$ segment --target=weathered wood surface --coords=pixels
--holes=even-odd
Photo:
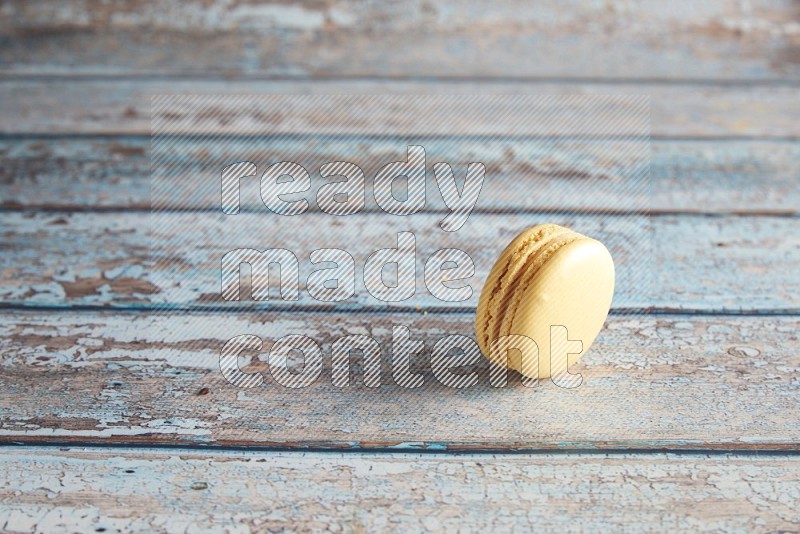
[[[792,0],[633,2],[503,2],[480,12],[458,1],[253,3],[219,1],[130,2],[11,0],[0,10],[0,206],[16,211],[0,214],[0,390],[0,443],[136,446],[144,448],[67,450],[38,446],[0,448],[0,531],[337,529],[341,531],[438,529],[527,530],[533,525],[552,530],[692,530],[792,531],[800,528],[797,481],[800,476],[800,294],[798,229],[800,13]],[[449,244],[470,251],[478,266],[471,283],[477,292],[498,248],[519,228],[544,219],[580,226],[614,245],[623,287],[606,326],[589,354],[571,369],[585,379],[578,389],[564,390],[549,382],[525,389],[514,376],[506,389],[490,388],[482,359],[479,385],[458,391],[441,385],[429,369],[430,350],[446,334],[473,335],[472,301],[444,309],[418,281],[417,297],[389,313],[360,297],[335,310],[310,312],[307,293],[292,311],[267,303],[257,312],[225,307],[217,300],[215,247],[203,248],[203,212],[176,215],[183,227],[166,229],[169,250],[197,284],[171,288],[148,255],[151,96],[178,93],[202,94],[335,93],[483,93],[649,95],[652,113],[653,255],[625,243],[632,228],[587,212],[635,206],[612,186],[578,199],[564,194],[566,182],[614,179],[620,134],[643,133],[640,120],[603,132],[604,117],[574,103],[577,130],[537,119],[517,133],[542,138],[587,133],[596,139],[562,150],[513,139],[487,138],[505,127],[498,107],[482,121],[451,121],[435,106],[389,109],[370,114],[298,116],[254,115],[226,99],[200,123],[190,114],[167,115],[161,130],[264,134],[319,132],[318,122],[350,120],[350,137],[308,147],[297,137],[297,152],[319,158],[360,153],[375,161],[398,149],[381,135],[484,135],[482,149],[500,187],[487,188],[469,225],[450,238],[437,229],[442,207],[439,196],[406,227],[421,235],[420,254]],[[272,224],[272,240],[297,252],[304,269],[310,249],[338,245],[354,254],[359,268],[370,251],[388,246],[394,223],[367,213],[310,235],[297,233],[314,215],[293,221],[265,215],[251,202],[237,238],[264,237],[264,220]],[[300,391],[279,386],[270,373],[267,354],[276,338],[292,333],[310,336],[325,354],[322,377]],[[331,385],[331,343],[341,335],[370,334],[381,343],[384,385],[375,390],[363,386],[360,358],[348,389]],[[262,336],[263,351],[242,358],[247,370],[263,372],[265,386],[241,391],[223,380],[218,355],[224,341],[243,332]],[[413,365],[426,379],[423,388],[406,390],[391,382],[391,326],[406,325],[426,346]],[[156,446],[285,447],[293,452],[155,450]],[[425,452],[482,451],[484,455],[389,455],[386,448]],[[630,285],[631,274],[651,262],[651,284]],[[214,209],[210,195],[172,207]],[[589,449],[638,451],[634,454],[585,454]],[[516,195],[535,182],[540,196]],[[184,157],[198,157],[202,148],[185,146]],[[352,452],[300,453],[314,447]],[[659,454],[680,449],[712,454]],[[497,450],[539,453],[493,456]],[[669,314],[634,315],[652,307]]]
[[[504,389],[489,386],[485,360],[465,367],[479,372],[478,383],[462,390],[443,386],[431,372],[430,350],[446,334],[474,335],[472,314],[371,313],[180,313],[153,315],[115,312],[50,313],[7,311],[0,314],[0,339],[5,351],[0,377],[1,442],[42,442],[189,443],[213,445],[258,445],[296,448],[321,447],[354,449],[389,448],[433,450],[590,449],[711,449],[800,450],[800,321],[799,317],[612,316],[588,354],[570,369],[584,377],[582,385],[565,390],[548,381],[531,388],[522,386],[515,374]],[[304,334],[320,344],[323,352],[323,374],[307,388],[292,389],[279,385],[270,374],[268,353],[275,339],[291,334]],[[348,333],[370,335],[381,344],[383,364],[380,387],[367,389],[358,363],[346,388],[335,387],[331,380],[331,342]],[[219,353],[226,340],[244,333],[258,335],[264,342],[261,353],[246,353],[241,364],[246,372],[262,372],[264,385],[242,390],[226,382],[219,368]],[[412,359],[412,369],[423,374],[425,383],[418,389],[401,388],[392,380],[391,339],[393,325],[405,325],[425,349]],[[299,358],[289,363],[296,372],[302,364]]]
[[[493,3],[490,10],[479,10],[458,0],[439,2],[357,2],[243,3],[173,0],[153,5],[135,1],[107,3],[100,0],[61,2],[18,0],[7,2],[0,14],[0,66],[4,73],[71,75],[156,75],[336,77],[449,78],[526,78],[787,80],[800,78],[800,12],[791,0],[752,0],[745,3],[730,0],[657,2],[527,2],[520,0]]]
[[[149,134],[152,96],[165,94],[228,95],[286,93],[335,94],[493,94],[566,95],[646,95],[650,97],[652,133],[653,137],[681,137],[706,138],[729,137],[794,138],[800,137],[800,106],[795,85],[711,85],[639,83],[610,83],[606,84],[503,82],[430,83],[409,81],[371,80],[297,81],[151,80],[136,78],[123,80],[7,80],[0,83],[0,134],[35,133]],[[436,108],[413,108],[413,101],[403,106],[380,109],[381,113],[366,120],[357,108],[346,108],[328,117],[340,123],[350,122],[348,133],[408,133],[418,135],[434,132],[467,134],[445,122],[423,121],[408,122],[408,116],[423,116]],[[253,116],[237,108],[232,97],[219,102],[226,110],[199,124],[208,131],[265,134],[279,126],[282,117],[267,113]],[[483,120],[463,121],[458,125],[474,133],[504,131],[497,117],[483,114]],[[542,135],[565,133],[563,124],[540,124],[531,120],[526,130]],[[162,131],[195,127],[194,118],[178,115],[173,124],[163,123]],[[636,124],[628,129],[618,128],[612,134],[641,133],[640,125]],[[575,121],[576,128],[583,129],[586,123]],[[602,123],[595,122],[595,129],[602,130]],[[348,110],[358,117],[349,117]]]
[[[537,529],[573,532],[634,530],[655,532],[711,530],[761,532],[793,531],[800,527],[797,480],[800,475],[800,458],[793,456],[755,457],[657,454],[651,455],[481,455],[445,456],[384,454],[248,452],[220,453],[179,450],[175,451],[5,448],[0,453],[6,476],[0,484],[0,527],[7,532],[188,531],[225,530],[230,532],[316,530],[335,532],[406,531],[504,531]]]
[[[800,189],[796,186],[800,171],[800,143],[788,141],[705,141],[655,140],[650,145],[650,193],[646,201],[652,212],[800,214]],[[149,137],[64,137],[60,138],[24,137],[0,139],[0,206],[10,208],[66,210],[127,209],[149,209],[151,168]],[[631,143],[610,141],[572,142],[509,139],[484,141],[480,160],[487,168],[487,183],[480,196],[477,210],[597,210],[617,207],[625,192],[615,180],[620,165],[629,164],[632,158],[620,150]],[[406,146],[398,141],[350,137],[330,140],[315,138],[277,141],[266,139],[257,150],[247,143],[235,152],[229,149],[225,156],[256,160],[263,167],[282,155],[295,154],[311,172],[324,162],[350,157],[378,166],[395,159]],[[192,197],[177,199],[170,208],[219,209],[219,195],[215,188],[198,189],[196,175],[173,178],[178,187],[192,185]],[[455,141],[447,152],[456,173],[476,157]],[[208,149],[218,145],[186,140],[182,158],[209,158]],[[427,211],[445,209],[433,178],[429,174]],[[592,195],[571,195],[571,185],[594,184]],[[264,209],[257,196],[243,196],[243,209]],[[367,193],[365,211],[376,211],[373,195]],[[318,173],[312,172],[314,191],[322,183]],[[364,169],[368,178],[374,177],[373,169]],[[530,190],[532,194],[520,195],[517,190]]]
[[[148,307],[153,305],[242,308],[246,302],[223,301],[220,288],[220,262],[223,254],[238,247],[266,248],[287,247],[299,258],[300,301],[269,300],[251,303],[263,308],[361,309],[364,305],[375,308],[474,309],[483,281],[502,247],[523,228],[545,221],[567,225],[607,243],[617,266],[617,290],[613,307],[618,310],[652,308],[672,311],[791,312],[800,306],[798,217],[738,216],[658,216],[649,221],[636,217],[597,216],[566,214],[474,214],[460,231],[447,233],[438,228],[443,214],[416,214],[410,217],[383,216],[381,225],[374,224],[374,214],[358,214],[339,218],[329,224],[325,214],[310,214],[288,217],[267,213],[246,213],[232,216],[198,212],[168,213],[153,221],[147,212],[87,213],[10,212],[3,214],[1,271],[4,278],[0,298],[7,305]],[[371,297],[363,285],[363,264],[374,250],[397,246],[396,235],[401,230],[416,234],[417,276],[416,293],[410,300],[386,304]],[[334,247],[346,250],[353,256],[356,268],[355,295],[345,302],[325,303],[314,300],[305,291],[305,282],[315,266],[307,259],[312,250]],[[449,246],[465,250],[475,262],[475,275],[468,280],[473,289],[473,297],[461,302],[443,302],[434,297],[424,285],[424,264],[433,252]],[[156,263],[150,250],[162,256]]]

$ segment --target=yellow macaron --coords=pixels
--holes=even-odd
[[[551,377],[551,327],[566,327],[569,341],[580,341],[582,345],[580,352],[569,350],[569,364],[573,363],[585,354],[600,331],[609,312],[614,290],[614,265],[610,254],[602,243],[556,224],[541,224],[523,231],[505,249],[490,271],[481,293],[477,310],[475,326],[478,344],[485,356],[491,359],[490,345],[496,340],[512,334],[523,335],[535,341],[538,347],[538,379]],[[508,351],[508,367],[532,378],[529,365],[522,366],[518,351]]]

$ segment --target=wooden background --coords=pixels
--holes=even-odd
[[[796,531],[800,528],[800,191],[800,2],[787,0],[497,2],[479,9],[455,0],[408,2],[227,2],[216,0],[129,2],[12,0],[0,3],[0,274],[0,335],[3,347],[0,380],[0,530],[41,531],[332,529],[342,531],[389,529],[608,529]],[[214,326],[219,309],[148,314],[161,291],[148,272],[150,96],[167,93],[272,93],[519,93],[646,94],[651,98],[654,292],[652,302],[620,301],[592,351],[578,366],[588,379],[576,394],[552,388],[460,391],[383,389],[375,396],[320,384],[301,393],[268,389],[252,395],[221,384],[215,358],[226,336]],[[366,305],[324,311],[265,309],[238,317],[244,329],[255,327],[266,341],[299,327],[329,350],[331,339],[346,333],[384,333],[399,322],[424,333],[428,349],[443,331],[472,335],[472,309],[436,310],[409,309],[378,315]],[[495,208],[529,215],[550,209],[496,189],[488,201]],[[478,212],[487,229],[486,252],[515,223],[512,216]],[[189,327],[192,334],[178,347],[159,343],[159,329]],[[355,237],[371,216],[346,220]],[[516,163],[501,155],[492,165],[513,170]],[[570,207],[579,219],[588,205]]]

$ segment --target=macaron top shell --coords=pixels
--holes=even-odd
[[[609,311],[614,289],[614,265],[608,250],[600,242],[556,225],[539,225],[522,232],[503,252],[490,273],[480,297],[476,319],[476,334],[481,351],[489,358],[491,342],[503,336],[514,334],[524,335],[534,340],[539,348],[538,378],[550,377],[551,326],[565,326],[569,340],[582,342],[582,351],[569,355],[569,365],[586,353],[601,329]],[[519,351],[511,350],[508,355],[508,365],[513,369],[523,372]],[[525,365],[524,374],[536,373],[536,366]],[[557,357],[563,360],[563,347],[559,347]],[[559,372],[567,362],[560,362]]]

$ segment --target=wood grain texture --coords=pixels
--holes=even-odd
[[[794,456],[756,457],[680,455],[540,455],[529,457],[512,455],[450,456],[332,453],[222,453],[183,451],[9,448],[0,450],[0,459],[7,472],[0,486],[0,526],[5,532],[54,531],[183,531],[222,530],[234,532],[301,530],[340,532],[461,530],[504,531],[538,529],[572,532],[622,530],[654,531],[739,530],[751,532],[795,531],[800,525],[800,514],[793,504],[799,497],[796,481],[800,473],[800,459]]]
[[[576,389],[563,389],[548,381],[531,388],[523,387],[515,374],[504,388],[490,387],[483,358],[464,369],[478,371],[478,384],[461,390],[443,386],[431,372],[430,351],[438,340],[449,334],[473,335],[473,314],[371,313],[304,313],[214,314],[49,313],[8,311],[0,314],[0,339],[4,347],[4,363],[0,371],[0,442],[155,443],[361,449],[392,448],[440,451],[560,449],[702,449],[800,450],[800,349],[798,317],[611,316],[589,353],[570,369],[584,378]],[[289,334],[302,334],[319,343],[323,352],[323,374],[307,388],[293,389],[279,385],[271,375],[268,354],[274,340]],[[364,387],[360,363],[355,364],[349,387],[339,388],[331,383],[330,343],[347,334],[371,335],[381,344],[383,365],[380,388]],[[262,372],[264,385],[241,390],[225,381],[219,369],[219,353],[226,340],[244,333],[258,335],[264,342],[261,352],[247,353],[241,364],[246,372]],[[412,361],[412,369],[424,377],[422,388],[410,389],[397,386],[392,378],[391,341],[393,325],[405,325],[425,347]],[[292,359],[290,368],[299,372],[302,360]]]
[[[647,95],[650,99],[653,137],[727,137],[794,138],[800,136],[800,106],[795,85],[757,86],[743,85],[669,85],[653,83],[614,83],[604,84],[505,82],[432,83],[388,80],[284,81],[166,80],[132,79],[126,80],[6,80],[0,84],[0,134],[33,133],[150,134],[151,99],[155,95],[167,94],[228,95],[286,93],[341,94],[446,94],[609,95]],[[405,133],[421,134],[432,128],[437,131],[447,128],[447,124],[431,122],[405,124],[409,115],[424,116],[428,109],[414,108],[409,105],[385,109],[367,121],[358,109],[344,109],[328,118],[342,122],[350,119],[348,111],[360,116],[351,122],[349,133]],[[220,121],[226,114],[218,115],[199,124],[209,131],[267,133],[276,127],[276,117],[268,115],[252,116],[235,105],[232,99],[222,98],[221,103],[230,120]],[[485,114],[483,120],[472,123],[471,130],[502,131],[502,122]],[[563,132],[563,128],[529,123],[530,129],[541,135]],[[173,126],[178,129],[192,126],[185,116],[177,116]],[[454,129],[447,129],[447,134],[470,133]]]
[[[799,307],[800,281],[795,267],[800,261],[800,243],[797,230],[800,221],[797,217],[661,216],[653,218],[526,213],[522,214],[473,214],[461,231],[445,233],[438,226],[443,214],[419,214],[409,217],[382,216],[379,225],[372,214],[346,216],[331,222],[328,214],[306,214],[289,218],[269,213],[242,213],[233,221],[217,214],[192,212],[164,214],[153,220],[148,212],[112,213],[85,213],[10,212],[3,214],[1,271],[6,281],[0,291],[0,298],[7,305],[148,307],[153,305],[211,307],[227,306],[232,311],[248,305],[274,309],[410,309],[474,309],[483,281],[501,249],[522,229],[545,220],[570,227],[606,242],[615,260],[618,281],[613,309],[657,309],[712,312],[793,311]],[[239,247],[267,248],[288,247],[299,260],[300,301],[272,300],[253,302],[246,297],[240,302],[222,300],[220,292],[221,255]],[[397,246],[396,232],[409,231],[416,235],[416,292],[410,300],[387,304],[370,296],[363,284],[363,264],[374,250]],[[307,258],[312,250],[331,247],[344,249],[354,257],[356,273],[355,295],[345,302],[325,303],[313,299],[305,291],[305,282],[315,266]],[[436,250],[452,246],[468,252],[475,264],[475,275],[468,280],[473,289],[472,297],[462,302],[444,302],[431,295],[423,279],[425,262]],[[160,254],[157,263],[151,251]]]
[[[598,3],[545,1],[533,4],[519,0],[493,2],[491,10],[479,10],[460,0],[362,3],[356,1],[272,3],[169,0],[156,6],[138,1],[107,3],[100,0],[57,2],[17,0],[8,2],[0,14],[0,31],[5,44],[0,50],[0,65],[5,73],[89,75],[194,75],[241,76],[445,78],[457,77],[643,79],[797,80],[800,76],[800,11],[791,0],[712,1],[638,2],[611,1]]]
[[[800,143],[783,141],[705,141],[655,140],[650,145],[650,191],[647,203],[653,212],[800,214],[800,190],[795,186],[800,172]],[[0,139],[0,206],[7,208],[67,210],[98,209],[149,209],[151,176],[150,141],[147,137],[102,137],[60,138],[25,137]],[[507,139],[484,145],[480,160],[487,168],[487,181],[478,204],[478,210],[593,210],[614,208],[624,201],[624,190],[613,187],[614,170],[632,158],[622,153],[625,142],[559,143],[555,141]],[[295,152],[309,170],[317,169],[319,163],[350,157],[378,165],[394,160],[402,143],[368,138],[345,138],[339,141],[300,138],[288,148],[289,140],[280,141],[280,154]],[[174,208],[219,209],[218,192],[195,187],[192,197],[178,199],[169,205]],[[226,156],[257,160],[263,167],[278,157],[277,142],[266,139],[258,149],[248,145]],[[456,142],[448,152],[455,170],[476,158]],[[208,157],[205,143],[185,141],[185,158]],[[596,183],[595,195],[577,197],[568,193],[575,184]],[[425,209],[437,211],[446,209],[439,195],[430,194]],[[194,174],[172,178],[178,186],[188,188],[197,183]],[[262,209],[258,198],[243,197],[244,209]],[[373,195],[367,194],[365,210],[377,211]],[[322,183],[316,171],[312,175],[314,191]],[[428,175],[428,190],[436,191],[435,179]],[[532,190],[536,194],[520,195],[518,190]],[[374,169],[365,169],[370,179]]]
[[[261,2],[217,0],[145,2],[10,0],[0,6],[0,205],[13,211],[0,213],[0,465],[0,531],[86,531],[441,530],[555,530],[794,531],[800,528],[800,337],[800,197],[796,186],[800,168],[800,11],[795,0],[536,2],[506,0],[481,11],[458,0]],[[358,153],[382,163],[397,148],[381,136],[480,136],[490,177],[496,178],[464,230],[447,237],[437,227],[444,210],[439,196],[405,225],[368,211],[330,224],[317,213],[295,220],[268,216],[249,195],[236,232],[228,232],[209,212],[185,213],[149,232],[151,99],[155,94],[347,93],[648,95],[652,121],[652,247],[617,213],[635,205],[619,187],[598,187],[596,195],[569,196],[574,181],[616,184],[618,170],[631,163],[619,134],[642,133],[641,120],[604,132],[608,117],[637,110],[616,100],[605,116],[577,103],[562,108],[576,118],[577,130],[546,120],[529,120],[521,133],[541,141],[488,137],[506,130],[514,109],[494,106],[483,120],[464,120],[418,99],[398,108],[363,109],[259,115],[225,97],[204,116],[172,110],[162,116],[164,130],[293,137],[291,149],[316,161]],[[497,252],[518,229],[543,220],[575,226],[612,244],[622,285],[607,323],[588,355],[570,369],[584,378],[580,388],[567,390],[548,382],[526,389],[515,374],[507,388],[490,388],[484,360],[462,369],[479,373],[479,384],[466,389],[445,388],[430,369],[431,348],[446,334],[472,336],[474,299],[460,304],[435,301],[421,283],[424,258],[443,245],[464,248],[476,259],[475,294]],[[281,245],[298,253],[304,282],[312,249],[335,245],[352,252],[359,267],[374,249],[392,246],[392,232],[403,228],[418,234],[417,295],[397,308],[376,305],[361,286],[350,303],[325,308],[303,292],[298,306],[269,302],[249,311],[219,301],[218,247]],[[279,386],[270,370],[269,349],[286,334],[306,334],[324,351],[322,376],[304,390]],[[349,333],[372,335],[382,347],[382,386],[364,387],[362,358],[356,357],[349,387],[331,385],[331,344]],[[264,348],[241,357],[246,371],[263,373],[265,385],[244,391],[226,383],[219,368],[219,351],[228,338],[245,333],[261,336]],[[425,347],[411,362],[425,384],[414,390],[392,381],[392,328],[404,324]],[[309,144],[303,135],[348,120],[350,137]],[[212,210],[216,199],[202,191],[170,207]],[[155,234],[182,286],[149,254]],[[593,136],[577,147],[550,142],[564,134]],[[205,147],[186,145],[180,157],[202,160]],[[463,148],[452,155],[453,162],[471,157]],[[270,159],[269,145],[252,157]]]

